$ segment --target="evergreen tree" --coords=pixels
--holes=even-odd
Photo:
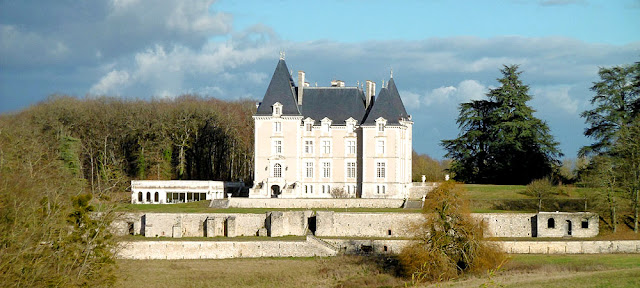
[[[471,183],[517,184],[527,184],[532,180],[544,177],[552,173],[555,166],[559,164],[557,158],[562,156],[557,147],[558,143],[553,138],[546,123],[532,115],[535,111],[526,103],[533,98],[529,94],[529,86],[523,84],[519,77],[518,65],[510,65],[500,70],[504,77],[497,79],[502,86],[490,90],[487,94],[487,100],[477,100],[460,104],[459,115],[457,122],[461,131],[457,139],[449,140],[443,140],[442,144],[447,151],[446,156],[454,160],[451,169],[456,180]]]
[[[593,180],[607,176],[619,179],[611,189],[621,189],[631,201],[633,213],[634,230],[636,234],[640,229],[639,225],[640,203],[640,146],[638,140],[640,136],[640,61],[628,66],[617,66],[609,68],[603,68],[599,70],[600,81],[594,83],[591,88],[596,94],[591,100],[594,109],[584,111],[581,115],[589,126],[584,133],[587,137],[593,138],[596,142],[579,150],[581,155],[592,155],[607,158],[612,167],[604,172],[597,168],[598,162],[592,161],[587,170],[593,172],[585,174],[584,182],[593,182]],[[602,175],[606,172],[613,175]]]

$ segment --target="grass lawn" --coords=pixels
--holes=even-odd
[[[267,258],[245,259],[203,260],[117,260],[119,278],[116,287],[400,287],[411,286],[410,280],[397,276],[398,267],[383,259],[354,256],[340,256],[328,258]],[[429,285],[424,284],[417,287],[609,287],[640,287],[640,254],[602,254],[600,255],[513,255],[496,273],[466,276],[457,280]]]

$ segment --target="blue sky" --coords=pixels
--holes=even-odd
[[[414,149],[440,159],[445,153],[439,145],[440,140],[455,138],[458,132],[455,122],[458,103],[483,97],[489,88],[494,87],[502,65],[520,64],[523,81],[529,85],[536,116],[547,122],[566,157],[574,157],[578,149],[590,141],[582,135],[585,125],[579,114],[590,107],[589,100],[593,95],[589,88],[597,78],[598,68],[629,64],[640,60],[640,0],[598,1],[593,0],[431,1],[278,1],[180,0],[148,1],[139,0],[61,1],[0,1],[0,113],[18,111],[43,100],[55,93],[87,97],[102,95],[146,99],[192,93],[225,99],[262,99],[281,50],[285,50],[287,63],[292,71],[305,70],[309,82],[327,86],[332,79],[343,79],[349,87],[365,80],[376,81],[379,89],[382,80],[387,80],[391,69],[408,111],[414,118]]]

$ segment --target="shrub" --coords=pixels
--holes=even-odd
[[[399,256],[405,275],[410,277],[414,283],[428,281],[442,281],[455,278],[462,273],[483,271],[496,267],[504,261],[504,253],[497,247],[483,240],[483,225],[472,218],[468,208],[468,204],[463,195],[462,187],[450,181],[442,184],[436,189],[430,193],[424,204],[424,211],[425,221],[417,224],[415,228],[417,241],[403,250]]]

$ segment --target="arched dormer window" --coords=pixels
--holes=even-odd
[[[273,177],[276,178],[281,178],[282,176],[282,169],[281,164],[277,163],[273,165]]]
[[[281,103],[277,102],[273,104],[272,109],[273,109],[272,112],[273,116],[278,117],[282,115],[282,109],[283,105]]]

